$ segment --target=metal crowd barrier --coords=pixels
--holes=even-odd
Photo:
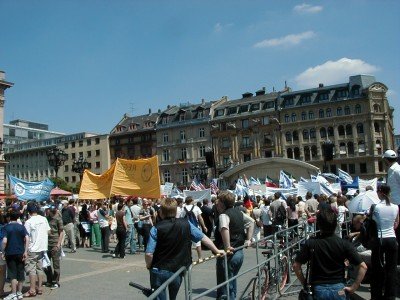
[[[192,279],[192,272],[195,267],[203,263],[212,261],[218,258],[224,260],[225,278],[228,278],[228,270],[227,265],[229,253],[221,258],[221,255],[212,255],[201,260],[191,264],[188,269],[182,267],[162,285],[155,291],[151,295],[148,299],[154,299],[165,290],[166,298],[169,299],[169,290],[168,286],[173,280],[179,276],[183,276],[185,299],[194,300],[199,299],[215,291],[221,287],[225,287],[227,292],[226,299],[230,300],[229,287],[230,282],[256,270],[258,275],[263,266],[269,261],[273,261],[277,267],[279,260],[279,255],[284,254],[288,259],[288,280],[282,295],[287,295],[298,294],[302,287],[299,285],[299,289],[290,290],[294,284],[295,280],[290,279],[291,274],[292,262],[290,255],[296,251],[300,250],[301,244],[305,242],[308,238],[316,233],[315,223],[309,224],[305,221],[289,228],[285,228],[278,231],[251,244],[256,250],[256,265],[247,269],[228,279],[222,283],[206,290],[199,294],[193,294]],[[274,246],[272,254],[267,259],[260,253],[266,249],[259,246],[271,240]],[[252,277],[239,299],[246,299],[245,293],[256,277]],[[344,223],[348,234],[351,221],[347,219]],[[262,282],[258,280],[258,294],[260,298]],[[282,237],[284,237],[284,247],[281,248],[279,242]],[[240,246],[233,251],[236,251],[247,248],[246,246]],[[277,284],[276,291],[277,299],[279,296],[278,291],[279,287]],[[289,238],[293,239],[289,243]]]

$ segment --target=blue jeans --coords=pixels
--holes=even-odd
[[[225,278],[224,258],[217,259],[216,266],[217,286],[230,278],[231,278],[237,275],[243,263],[244,256],[243,253],[243,249],[237,251],[232,255],[227,257],[228,261],[227,260],[228,274],[228,279]],[[237,289],[237,284],[236,279],[229,282],[229,293],[230,299],[236,299]],[[226,286],[223,286],[217,289],[217,298],[221,298],[222,296],[226,295]]]
[[[348,299],[347,295],[345,294],[344,293],[343,288],[346,286],[342,283],[337,283],[335,284],[321,284],[315,285],[313,286],[314,290],[314,299],[319,300],[335,300]]]
[[[135,232],[135,228],[133,224],[128,224],[128,228],[126,234],[125,248],[129,246],[130,248],[130,252],[131,254],[136,252],[136,242],[135,237],[136,233]]]
[[[165,270],[161,270],[156,268],[152,268],[150,271],[150,277],[151,289],[156,290],[175,273],[170,271]],[[169,292],[169,296],[171,300],[175,300],[177,296],[182,280],[182,276],[178,276],[178,277],[168,285]],[[164,291],[160,293],[158,297],[155,299],[159,300],[163,300],[167,299],[166,296],[166,290],[164,290]]]

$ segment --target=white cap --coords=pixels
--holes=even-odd
[[[391,150],[386,150],[382,157],[383,158],[397,158],[397,155],[395,151]]]

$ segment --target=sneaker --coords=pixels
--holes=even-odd
[[[17,294],[12,293],[7,296],[8,297],[3,298],[3,300],[15,300],[19,299],[17,295]]]
[[[23,299],[23,295],[22,292],[18,292],[16,293],[17,299]]]
[[[116,258],[116,254],[112,254],[112,257],[115,258]]]
[[[53,284],[50,288],[52,290],[60,288],[60,285],[57,283]]]

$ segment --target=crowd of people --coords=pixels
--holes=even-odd
[[[4,294],[4,282],[9,279],[12,292],[3,299],[12,300],[43,294],[43,285],[55,290],[60,287],[60,262],[65,250],[73,255],[79,248],[94,248],[115,258],[124,259],[125,255],[144,253],[146,266],[149,270],[151,287],[154,291],[163,284],[171,275],[182,267],[188,267],[192,262],[192,247],[196,249],[197,261],[202,261],[204,248],[217,255],[215,271],[218,285],[238,274],[244,259],[243,248],[254,245],[283,228],[297,226],[311,235],[316,229],[320,233],[307,240],[295,260],[294,271],[302,284],[306,282],[301,266],[311,261],[310,283],[313,287],[314,299],[344,299],[357,289],[369,268],[377,275],[371,278],[371,299],[395,299],[399,233],[398,229],[400,196],[400,167],[396,161],[397,154],[390,150],[385,152],[384,159],[389,168],[387,184],[380,184],[377,191],[380,201],[370,211],[350,214],[347,208],[352,199],[339,192],[328,197],[307,192],[304,198],[300,196],[284,196],[278,192],[270,196],[238,197],[228,191],[220,191],[217,196],[197,202],[191,197],[177,198],[150,199],[135,197],[116,197],[96,201],[52,199],[44,203],[9,200],[1,204],[0,225],[1,256],[0,261],[0,294]],[[378,242],[366,250],[358,239],[368,212],[377,225]],[[228,290],[230,299],[237,297],[237,280],[231,280],[227,288],[223,286],[217,290],[217,299],[224,299]],[[176,299],[182,278],[178,277],[170,286],[169,293],[170,299]],[[27,292],[22,293],[25,276],[29,276],[30,283]],[[349,265],[354,267],[354,274],[345,277],[346,267],[351,274]],[[110,242],[116,242],[115,250],[110,250]],[[349,226],[346,222],[349,216],[352,220]],[[158,297],[165,300],[165,292]],[[224,258],[229,270],[225,270]]]

